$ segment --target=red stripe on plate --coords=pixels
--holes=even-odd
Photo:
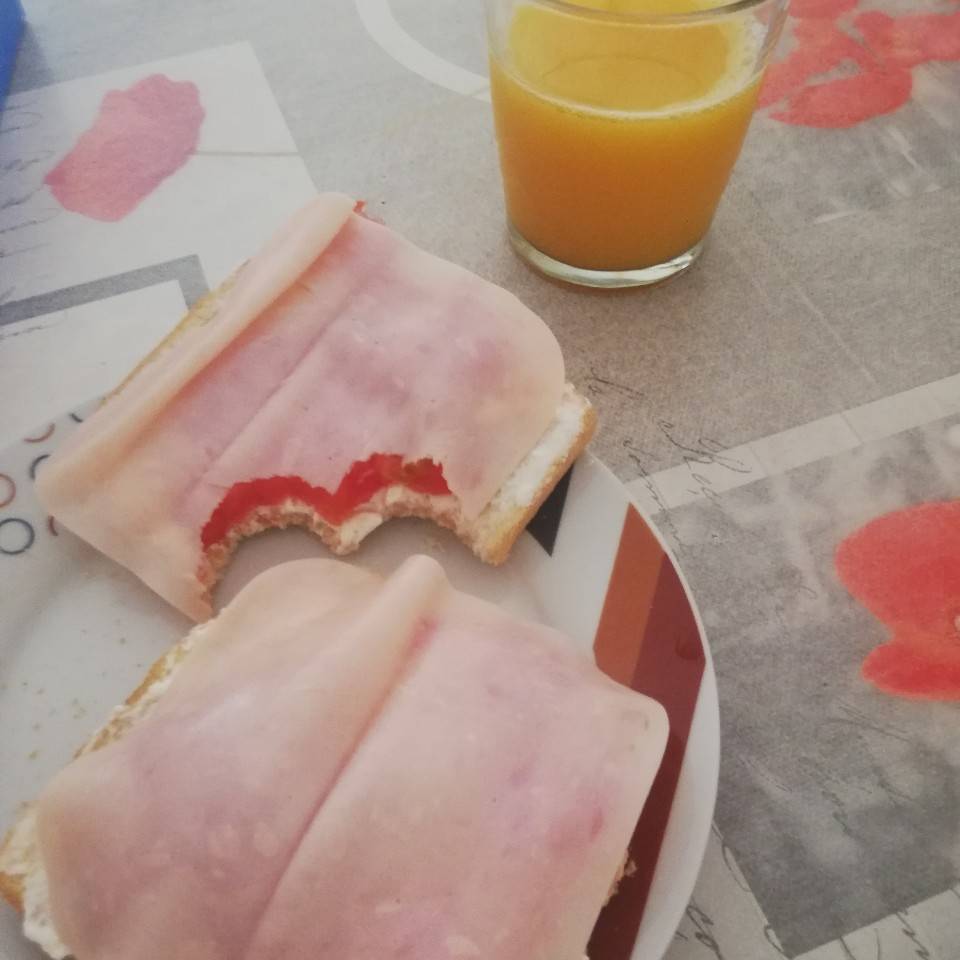
[[[634,507],[629,507],[598,633],[597,644],[614,645],[615,641],[598,635],[609,624],[624,632],[619,643],[629,642],[637,652],[631,687],[661,702],[669,716],[670,732],[665,755],[628,849],[634,872],[620,882],[618,892],[602,912],[591,937],[588,952],[590,960],[627,960],[631,955],[656,868],[675,793],[705,665],[705,655],[694,615],[672,563],[664,555],[648,614],[628,625],[625,618],[607,614],[608,606],[630,596],[630,582],[643,589],[633,576],[641,568],[633,552],[646,549],[648,529]]]
[[[619,682],[629,686],[632,682],[665,555],[659,542],[636,510],[629,507],[625,518],[614,566],[608,584],[604,604],[594,642],[595,659],[600,669]]]

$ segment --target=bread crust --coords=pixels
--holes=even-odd
[[[15,909],[22,914],[24,910],[23,902],[24,878],[19,874],[0,871],[0,896]],[[11,828],[5,836],[3,844],[0,848],[0,863],[2,863],[4,852],[12,840],[15,828]]]
[[[563,456],[558,457],[544,474],[543,479],[532,499],[526,506],[518,507],[510,517],[500,524],[498,533],[482,542],[467,543],[479,558],[492,565],[500,565],[506,560],[515,542],[557,484],[585,449],[596,430],[597,416],[595,408],[586,403],[578,434]]]
[[[145,713],[141,706],[148,693],[158,683],[169,677],[191,647],[191,634],[175,644],[170,650],[153,663],[137,687],[130,694],[123,703],[114,709],[108,719],[75,754],[75,757],[94,751],[122,737]],[[18,869],[14,862],[20,859],[17,850],[13,849],[14,840],[19,830],[33,811],[33,803],[23,804],[14,826],[6,834],[0,846],[0,895],[20,913],[24,913],[24,898],[26,874]]]

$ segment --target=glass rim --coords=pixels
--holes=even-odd
[[[764,4],[786,7],[786,0],[725,0],[716,6],[704,9],[675,13],[659,13],[625,12],[597,9],[581,5],[570,0],[523,0],[532,5],[550,8],[560,12],[603,21],[626,24],[638,24],[653,25],[664,24],[673,25],[694,23],[712,20],[725,15],[744,12]]]

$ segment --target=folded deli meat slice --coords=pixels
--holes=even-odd
[[[435,561],[414,556],[385,581],[335,561],[311,560],[278,566],[254,580],[219,617],[196,629],[154,707],[119,738],[74,760],[41,794],[36,810],[39,845],[55,933],[80,960],[284,960],[482,957],[500,960],[579,960],[620,865],[666,744],[666,718],[660,705],[609,680],[563,636],[452,590]]]
[[[292,522],[313,526],[338,553],[351,549],[385,517],[399,513],[431,516],[456,530],[484,560],[501,561],[526,519],[589,437],[593,424],[590,405],[565,385],[563,361],[557,342],[543,321],[504,290],[419,249],[385,227],[358,214],[348,196],[324,193],[299,212],[262,251],[240,270],[234,282],[197,309],[41,469],[37,487],[43,503],[63,524],[130,569],[167,600],[197,620],[209,616],[209,589],[238,538],[267,526]],[[517,478],[517,469],[536,448],[536,463]],[[510,502],[488,514],[499,492]]]
[[[322,802],[408,658],[416,625],[439,580],[408,567],[382,588],[346,565],[320,578],[306,565],[270,573],[241,595],[195,645],[145,723],[136,725],[118,744],[79,758],[63,772],[40,803],[40,835],[57,931],[77,957],[237,958],[267,903],[317,805]]]

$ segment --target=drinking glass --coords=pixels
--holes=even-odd
[[[598,287],[638,286],[660,281],[689,268],[697,258],[750,124],[763,74],[784,19],[787,0],[576,0],[486,0],[492,100],[511,242],[519,255],[545,274],[566,281]]]

